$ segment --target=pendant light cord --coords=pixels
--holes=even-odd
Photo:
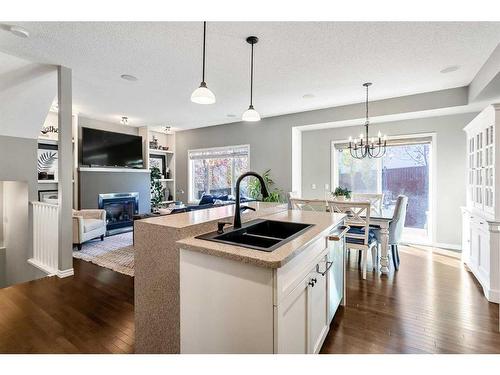
[[[206,35],[206,20],[204,23],[203,41],[203,57],[202,74],[202,82],[205,82],[205,53]]]
[[[368,93],[369,87],[367,84],[366,89],[366,122],[367,124],[369,120],[368,119],[369,113],[368,104],[369,106],[368,101]]]
[[[251,46],[251,81],[250,100],[250,106],[253,106],[253,70],[254,52],[254,43],[252,43]]]

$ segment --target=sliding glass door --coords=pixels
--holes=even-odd
[[[344,145],[338,144],[333,144],[333,186],[347,188],[356,193],[372,193],[383,194],[383,215],[392,216],[397,198],[401,194],[409,197],[403,237],[406,241],[416,243],[430,243],[431,232],[430,178],[431,174],[431,137],[407,139],[391,140],[388,144],[385,156],[379,159],[353,159],[348,150],[338,151],[343,149]]]

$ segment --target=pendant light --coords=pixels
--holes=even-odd
[[[369,137],[369,126],[368,91],[372,83],[368,82],[362,85],[366,88],[366,111],[365,130],[365,134],[360,134],[359,139],[355,138],[354,140],[350,136],[347,149],[349,150],[352,157],[356,159],[373,158],[379,158],[384,156],[386,152],[386,136],[381,134],[379,130],[377,137]]]
[[[205,57],[206,35],[206,22],[204,22],[203,41],[203,52],[202,75],[202,81],[199,87],[192,93],[191,97],[191,101],[198,104],[212,104],[216,102],[216,99],[214,94],[207,86],[205,82]]]
[[[250,79],[251,77],[250,84],[250,104],[248,109],[243,113],[242,118],[243,121],[255,122],[261,120],[260,114],[254,109],[253,104],[253,74],[254,46],[258,41],[258,38],[255,36],[251,36],[246,39],[247,43],[251,44],[251,66]]]

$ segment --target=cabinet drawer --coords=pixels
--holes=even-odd
[[[487,220],[478,216],[472,215],[470,215],[470,225],[475,228],[484,232],[488,232],[489,230],[489,228]]]
[[[299,254],[283,266],[275,271],[275,289],[274,304],[277,305],[297,286],[300,281],[304,279],[309,272],[314,262],[318,263],[320,257],[325,255],[328,250],[328,240],[326,236],[317,240],[311,244]]]

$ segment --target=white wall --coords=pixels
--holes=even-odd
[[[370,133],[375,134],[379,131],[390,136],[436,132],[436,185],[437,203],[436,212],[436,233],[434,242],[444,244],[449,244],[459,246],[461,242],[461,225],[460,206],[465,205],[466,142],[463,127],[474,118],[477,113],[454,115],[392,122],[370,125]],[[324,184],[331,184],[331,141],[345,140],[362,132],[362,127],[357,126],[302,132],[302,196],[307,197],[324,198]],[[311,188],[311,184],[316,184],[316,191]]]

